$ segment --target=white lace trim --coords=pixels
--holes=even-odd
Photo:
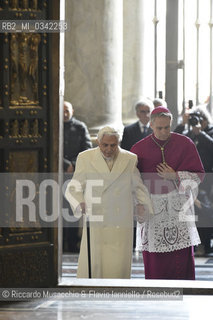
[[[154,211],[154,215],[149,215],[149,220],[145,222],[140,226],[141,232],[141,245],[137,247],[150,252],[169,252],[182,249],[191,246],[200,244],[200,239],[195,225],[194,204],[194,200],[197,192],[196,188],[201,180],[196,173],[182,172],[177,172],[180,180],[179,190],[175,190],[167,194],[153,194],[151,195]]]

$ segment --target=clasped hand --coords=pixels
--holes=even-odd
[[[138,222],[141,223],[145,222],[145,221],[147,217],[147,213],[145,209],[144,205],[140,204],[137,204],[135,208],[135,215]]]
[[[176,178],[176,173],[168,164],[164,163],[161,163],[157,165],[156,169],[158,173],[159,176],[165,179],[170,180],[175,180]]]

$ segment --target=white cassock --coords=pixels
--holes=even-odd
[[[90,217],[90,234],[91,256],[91,268],[92,278],[130,278],[133,242],[133,219],[134,203],[144,204],[149,212],[153,213],[151,202],[146,187],[143,185],[140,174],[137,168],[137,156],[134,154],[120,148],[118,154],[111,171],[109,169],[101,153],[99,147],[81,152],[77,159],[75,171],[72,179],[68,184],[65,195],[70,203],[74,213],[79,203],[86,202],[86,212]],[[77,277],[82,278],[88,278],[88,264],[87,245],[86,228],[83,229],[78,266]]]

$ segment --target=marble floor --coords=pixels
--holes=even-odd
[[[0,302],[0,320],[33,320],[37,319],[42,320],[80,320],[84,319],[101,320],[122,320],[129,319],[134,320],[138,319],[143,320],[168,320],[172,319],[179,320],[212,320],[213,288],[213,256],[209,255],[205,257],[195,259],[196,265],[196,276],[199,281],[174,281],[150,280],[144,280],[144,272],[142,260],[141,254],[133,254],[132,279],[105,279],[99,280],[95,279],[91,279],[86,282],[76,279],[77,261],[78,255],[63,255],[63,271],[60,288],[47,290],[58,290],[63,293],[72,292],[70,296],[51,296],[40,299],[35,299],[27,301]],[[196,288],[196,292],[187,288],[188,285]],[[138,295],[134,295],[135,291]]]
[[[208,320],[212,320],[212,312],[213,296],[183,296],[182,301],[99,301],[89,300],[85,301],[68,299],[53,299],[46,301],[38,301],[18,303],[11,304],[7,306],[2,305],[0,311],[0,320],[33,320],[37,319],[42,320],[69,320],[73,319],[80,320],[84,319],[99,320],[111,320],[118,319],[122,320],[129,319],[134,320],[138,319],[149,320],[169,320],[173,319],[178,320],[198,320],[203,319]]]
[[[204,257],[195,257],[195,264],[196,280],[209,281],[213,281],[213,253],[209,254]],[[62,276],[63,282],[70,279],[70,278],[74,278],[76,277],[77,267],[78,255],[76,254],[64,254],[63,256],[62,271]],[[131,278],[134,279],[144,279],[144,270],[142,254],[137,252],[136,254],[134,251],[133,255],[132,264],[132,269]]]

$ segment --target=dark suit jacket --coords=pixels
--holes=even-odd
[[[72,117],[68,122],[64,122],[64,160],[63,162],[64,170],[65,172],[71,163],[75,168],[76,159],[79,153],[92,147],[92,145],[87,127],[84,123]]]
[[[138,120],[137,122],[134,123],[125,127],[124,130],[122,139],[121,144],[121,148],[125,149],[129,151],[134,144],[140,140],[144,138],[152,133],[152,130],[149,126],[146,133],[142,133],[139,124]]]

